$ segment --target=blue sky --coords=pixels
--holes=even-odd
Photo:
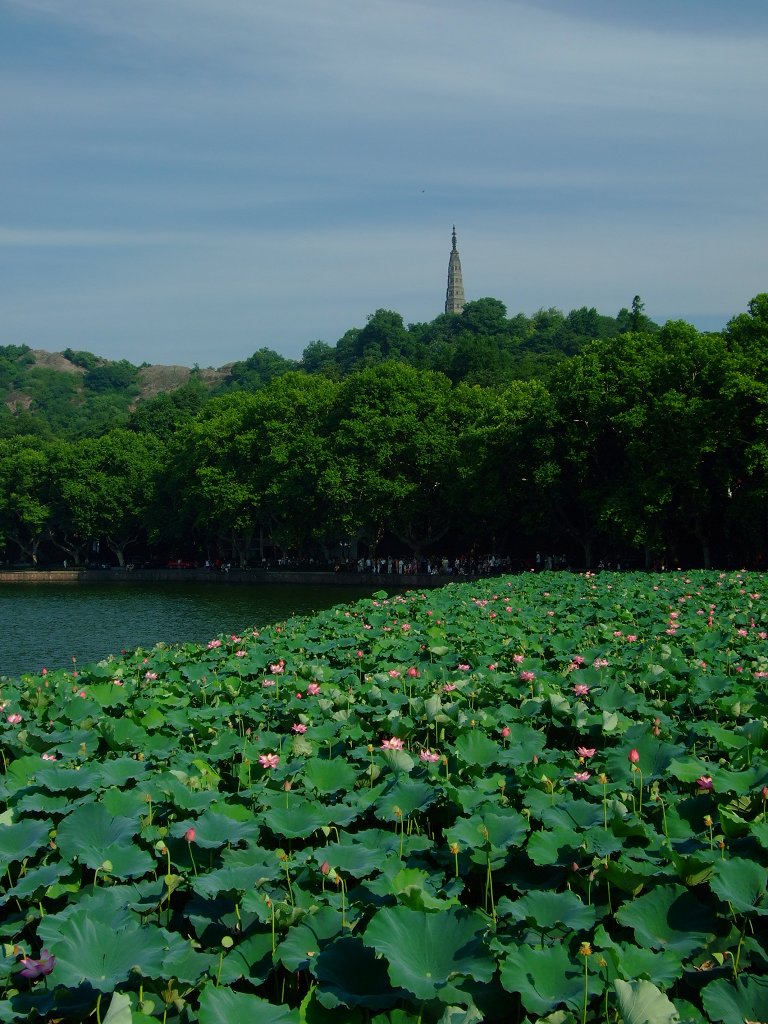
[[[588,305],[612,316],[640,293],[655,320],[686,319],[705,329],[718,329],[768,285],[768,59],[768,3],[756,0],[279,0],[0,0],[0,342],[59,351],[69,346],[129,360],[219,366],[266,346],[294,358],[315,338],[332,343],[378,308],[395,309],[409,322],[431,320],[442,311],[452,224],[457,226],[467,298],[494,296],[513,313]]]

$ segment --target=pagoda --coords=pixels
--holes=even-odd
[[[465,300],[460,259],[456,243],[456,230],[454,224],[452,235],[452,248],[449,259],[448,277],[445,307],[445,314],[452,313],[458,314],[462,312],[464,308]]]

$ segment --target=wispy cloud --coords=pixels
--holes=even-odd
[[[62,348],[80,333],[82,347],[119,355],[126,344],[156,352],[164,345],[224,345],[243,356],[263,343],[294,352],[314,337],[334,339],[380,305],[399,309],[407,320],[431,318],[439,311],[450,225],[457,221],[470,294],[499,296],[513,311],[586,304],[614,312],[640,290],[651,314],[695,313],[732,315],[762,286],[768,268],[757,224],[764,205],[768,140],[760,130],[768,84],[766,9],[746,0],[729,21],[716,0],[620,5],[604,0],[479,0],[471,5],[455,0],[296,0],[281,4],[212,0],[7,0],[0,17],[3,159],[0,178],[0,272],[14,287],[0,302],[6,341],[34,336],[47,347]]]

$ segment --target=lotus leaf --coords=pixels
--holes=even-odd
[[[766,1018],[766,1007],[768,1007],[768,977],[742,977],[735,982],[719,979],[706,986],[702,994],[702,1000],[705,1009],[711,1020],[725,1024],[742,1024],[746,1021],[760,1022]]]
[[[210,983],[203,988],[200,997],[200,1007],[198,1015],[199,1024],[299,1024],[299,1012],[284,1006],[278,1006],[254,995],[233,991],[229,989],[217,987]]]
[[[752,861],[736,857],[727,860],[717,861],[714,866],[714,874],[710,881],[710,887],[719,898],[730,904],[736,913],[747,913],[754,912],[761,915],[768,915],[768,905],[759,906],[766,896],[766,883],[768,879],[766,868]]]
[[[564,1003],[574,1009],[578,1008],[583,1000],[584,988],[583,968],[572,961],[565,946],[554,945],[539,949],[528,946],[513,947],[506,950],[506,954],[501,963],[501,982],[506,991],[519,993],[522,1003],[528,1011],[538,1014],[545,1014]]]
[[[618,1005],[624,1024],[677,1024],[679,1017],[678,1011],[665,994],[649,981],[644,980],[629,982],[617,978],[615,986]]]
[[[154,867],[155,861],[147,852],[133,843],[138,828],[134,819],[113,817],[101,803],[89,803],[76,808],[62,821],[57,832],[56,841],[62,855],[70,859],[74,858],[91,869],[100,869],[109,861],[109,873],[119,878],[142,876]]]
[[[494,962],[482,946],[481,939],[486,926],[480,915],[461,909],[449,908],[439,912],[426,914],[404,907],[380,909],[372,918],[363,937],[365,944],[386,958],[392,984],[413,993],[419,999],[439,998],[443,1001],[460,1002],[456,986],[464,976],[480,981],[489,981],[494,971]]]
[[[355,936],[344,936],[325,948],[312,963],[312,969],[320,984],[317,994],[318,999],[325,1008],[350,1007],[359,1007],[376,1010],[390,1007],[400,1000],[403,993],[392,986],[385,961],[377,956],[374,950],[363,944],[360,938]]]
[[[648,893],[623,906],[616,914],[617,919],[624,925],[633,929],[639,943],[655,949],[673,949],[684,957],[704,948],[714,935],[716,924],[712,912],[689,891],[679,885],[662,885],[656,887]]]
[[[109,992],[135,972],[147,978],[158,978],[163,976],[169,953],[189,948],[189,943],[179,936],[150,925],[141,926],[132,923],[117,929],[108,921],[93,918],[82,910],[63,919],[56,916],[48,916],[41,922],[38,931],[46,945],[56,950],[56,983],[74,988],[87,984],[102,992]]]

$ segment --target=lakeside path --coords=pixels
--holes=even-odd
[[[348,572],[248,570],[234,569],[227,572],[203,569],[113,569],[76,569],[0,571],[0,583],[33,585],[38,584],[53,584],[72,585],[80,583],[154,583],[197,582],[223,585],[242,584],[312,585],[370,587],[374,590],[392,588],[403,590],[441,587],[451,582],[468,582],[476,577],[470,576],[383,573],[383,574]]]

